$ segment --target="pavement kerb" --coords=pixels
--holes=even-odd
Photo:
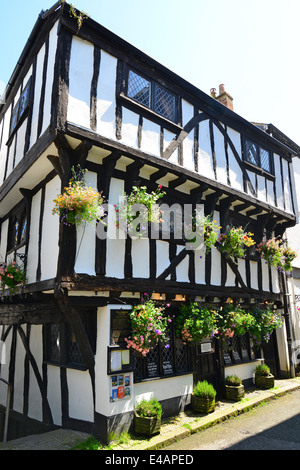
[[[161,434],[154,436],[142,442],[136,442],[131,445],[120,445],[112,446],[112,450],[158,450],[182,439],[186,438],[192,434],[198,432],[215,425],[230,418],[249,411],[255,407],[300,388],[300,377],[295,377],[297,378],[275,381],[275,388],[271,390],[257,390],[258,395],[252,398],[248,398],[244,401],[236,402],[224,409],[217,410],[207,415],[201,415],[192,422],[185,424],[179,424],[173,427],[173,429],[167,432],[161,431]],[[167,425],[162,424],[162,428]]]

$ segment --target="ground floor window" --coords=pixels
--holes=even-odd
[[[168,349],[163,343],[160,343],[153,348],[145,357],[137,356],[134,361],[134,381],[139,382],[143,380],[154,378],[165,377],[186,373],[191,371],[189,348],[183,344],[182,340],[175,337],[174,327],[171,324],[170,329],[170,340]]]
[[[85,367],[86,365],[81,353],[79,345],[71,326],[67,323],[50,323],[45,325],[44,334],[44,355],[45,361],[53,364],[71,367]],[[81,311],[81,319],[89,340],[94,355],[96,351],[96,313],[89,311]]]
[[[225,365],[229,365],[238,364],[244,362],[248,362],[255,359],[258,353],[254,346],[252,338],[248,334],[244,334],[246,335],[234,336],[231,338],[227,338],[223,345],[223,353],[224,361]]]

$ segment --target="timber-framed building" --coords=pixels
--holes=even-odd
[[[64,225],[52,212],[54,199],[70,181],[72,165],[87,169],[87,182],[102,192],[111,204],[118,204],[120,193],[140,184],[154,191],[161,184],[168,204],[200,204],[205,214],[212,214],[222,228],[229,224],[246,227],[260,240],[267,234],[283,235],[287,228],[296,225],[298,212],[293,176],[292,159],[299,151],[287,141],[276,138],[241,117],[221,102],[196,88],[88,17],[79,29],[66,3],[58,2],[49,10],[40,14],[7,87],[4,102],[0,107],[0,256],[2,260],[24,260],[28,284],[12,296],[4,296],[0,303],[0,340],[7,359],[1,361],[0,373],[13,387],[11,416],[19,423],[18,435],[57,426],[82,429],[97,435],[104,441],[111,435],[129,427],[137,398],[154,393],[163,405],[165,416],[175,414],[188,404],[194,381],[206,377],[219,388],[227,368],[238,371],[245,381],[251,380],[254,365],[262,354],[277,377],[285,374],[289,363],[288,343],[290,334],[285,276],[262,262],[252,250],[236,264],[227,262],[216,249],[201,258],[175,240],[97,237],[94,227],[77,228]],[[169,303],[175,316],[180,302],[196,301],[211,305],[223,304],[230,297],[247,305],[270,302],[285,314],[286,324],[257,355],[247,337],[237,339],[230,353],[223,351],[217,341],[194,348],[188,348],[175,338],[168,352],[159,350],[132,365],[113,353],[120,350],[114,335],[115,330],[120,332],[126,316],[144,292]],[[113,380],[119,380],[122,388],[125,378],[130,389],[129,396],[112,396]],[[5,405],[7,391],[0,389],[0,404]]]

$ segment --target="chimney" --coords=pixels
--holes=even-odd
[[[214,88],[211,89],[211,96],[218,100],[221,103],[230,109],[233,110],[233,98],[230,94],[226,92],[224,84],[220,84],[219,87],[219,94],[220,95],[216,96],[216,89]]]

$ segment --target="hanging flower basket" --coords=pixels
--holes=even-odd
[[[199,242],[204,244],[205,248],[205,254],[209,253],[211,249],[216,243],[218,239],[219,235],[219,231],[221,227],[217,223],[217,221],[212,219],[210,215],[206,216],[202,215],[198,210],[195,210],[192,221],[192,225],[193,231],[197,234]]]
[[[104,217],[105,213],[103,205],[104,199],[99,192],[86,184],[84,177],[85,171],[78,167],[76,172],[73,166],[72,170],[73,176],[69,183],[69,186],[64,189],[63,193],[58,196],[54,201],[55,205],[52,211],[53,215],[58,213],[63,223],[67,225],[79,225],[87,222],[92,224],[95,222],[100,220]]]
[[[25,272],[24,267],[21,267],[14,261],[10,263],[0,263],[0,287],[2,291],[7,290],[10,294],[14,292],[17,287],[24,287],[26,283],[26,276]]]
[[[245,258],[246,247],[250,247],[256,244],[252,237],[254,235],[249,232],[245,232],[242,227],[232,227],[224,233],[220,233],[218,240],[218,248],[220,252],[224,254],[233,258]]]
[[[202,308],[195,302],[188,305],[183,304],[180,309],[180,315],[176,319],[176,333],[178,337],[182,339],[184,344],[189,344],[193,343],[196,344],[201,342],[204,338],[211,337],[216,327],[215,318],[215,311],[208,308]]]
[[[134,186],[130,194],[123,193],[123,201],[118,205],[114,205],[117,216],[116,226],[131,236],[139,238],[148,234],[148,222],[157,223],[162,222],[162,214],[157,203],[157,201],[166,194],[162,191],[162,187],[160,184],[156,191],[148,192],[146,186],[138,187]]]
[[[155,306],[155,304],[151,299],[134,307],[130,314],[132,333],[130,337],[125,339],[127,343],[127,347],[133,349],[144,356],[146,356],[153,347],[160,342],[165,344],[165,348],[169,348],[169,341],[168,326],[172,320],[164,314],[164,308]]]
[[[276,267],[280,271],[285,272],[289,272],[293,269],[292,264],[293,261],[297,256],[296,252],[291,249],[280,237],[274,237],[270,239],[262,242],[257,246],[256,250],[260,254],[261,258],[265,260],[268,265]]]

